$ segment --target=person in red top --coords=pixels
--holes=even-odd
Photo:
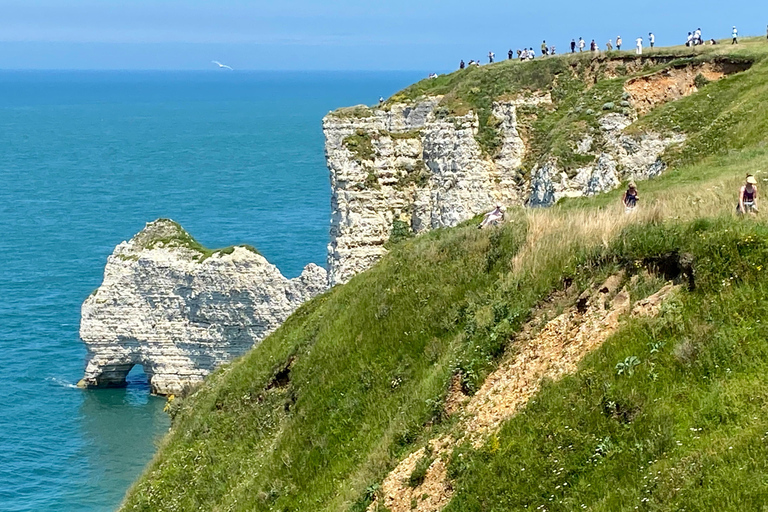
[[[737,208],[737,212],[741,214],[749,213],[754,214],[758,213],[757,200],[758,192],[756,186],[757,182],[754,176],[749,173],[746,178],[746,183],[740,188],[739,197],[739,202]]]

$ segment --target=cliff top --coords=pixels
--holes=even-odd
[[[232,254],[237,247],[241,247],[256,254],[260,254],[254,247],[245,244],[216,249],[210,249],[202,245],[179,224],[171,219],[161,218],[149,223],[137,234],[130,240],[128,250],[130,254],[158,248],[169,248],[186,250],[190,252],[193,258],[201,262],[217,254]]]

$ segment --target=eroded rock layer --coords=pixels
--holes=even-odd
[[[207,252],[177,224],[168,220],[159,220],[152,223],[128,242],[120,243],[108,259],[102,284],[82,305],[80,335],[88,349],[86,369],[80,387],[122,386],[132,366],[141,365],[149,379],[152,392],[160,394],[178,393],[201,380],[218,366],[244,353],[273,331],[302,303],[327,289],[327,276],[325,270],[313,264],[308,265],[297,279],[287,279],[271,264],[254,250],[245,246]]]
[[[324,120],[327,161],[331,176],[332,194],[332,214],[328,266],[330,285],[343,283],[359,272],[368,268],[386,252],[386,244],[394,234],[417,233],[436,228],[453,226],[488,210],[498,203],[505,205],[550,206],[563,197],[589,196],[616,188],[622,180],[650,178],[662,172],[667,165],[659,158],[669,145],[683,141],[683,136],[662,136],[657,134],[627,135],[623,131],[637,118],[634,110],[600,115],[598,129],[573,142],[575,152],[590,156],[592,162],[568,173],[560,169],[555,159],[545,159],[528,171],[522,167],[529,147],[518,119],[520,109],[556,108],[549,93],[528,93],[493,103],[491,120],[499,136],[499,144],[492,155],[483,150],[477,139],[480,125],[477,115],[471,111],[463,115],[447,113],[439,97],[427,97],[411,103],[397,103],[378,108],[354,107],[330,113]]]

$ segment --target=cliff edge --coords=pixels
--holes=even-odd
[[[178,393],[200,381],[218,366],[244,354],[277,328],[298,306],[326,289],[327,277],[325,270],[313,264],[308,265],[297,279],[287,279],[252,247],[240,246],[214,251],[204,248],[176,223],[163,218],[149,224],[129,241],[119,244],[107,261],[102,285],[82,305],[80,336],[88,348],[87,365],[80,387],[104,387],[123,386],[130,370],[136,365],[144,366],[153,393],[164,394]]]

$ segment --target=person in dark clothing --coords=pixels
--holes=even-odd
[[[639,198],[637,189],[636,185],[634,181],[629,181],[628,188],[622,198],[622,202],[627,212],[633,211],[637,204]]]
[[[508,52],[508,59],[511,60],[513,59],[514,55],[514,53],[512,49],[511,48]]]
[[[575,53],[576,44],[575,39],[572,39],[571,44],[570,42],[571,53]]]
[[[739,192],[739,202],[737,206],[737,212],[741,214],[749,213],[754,214],[758,212],[757,201],[757,182],[753,175],[748,174],[746,178],[746,183],[741,188]]]
[[[465,63],[462,59],[460,62],[460,69],[465,69]]]

